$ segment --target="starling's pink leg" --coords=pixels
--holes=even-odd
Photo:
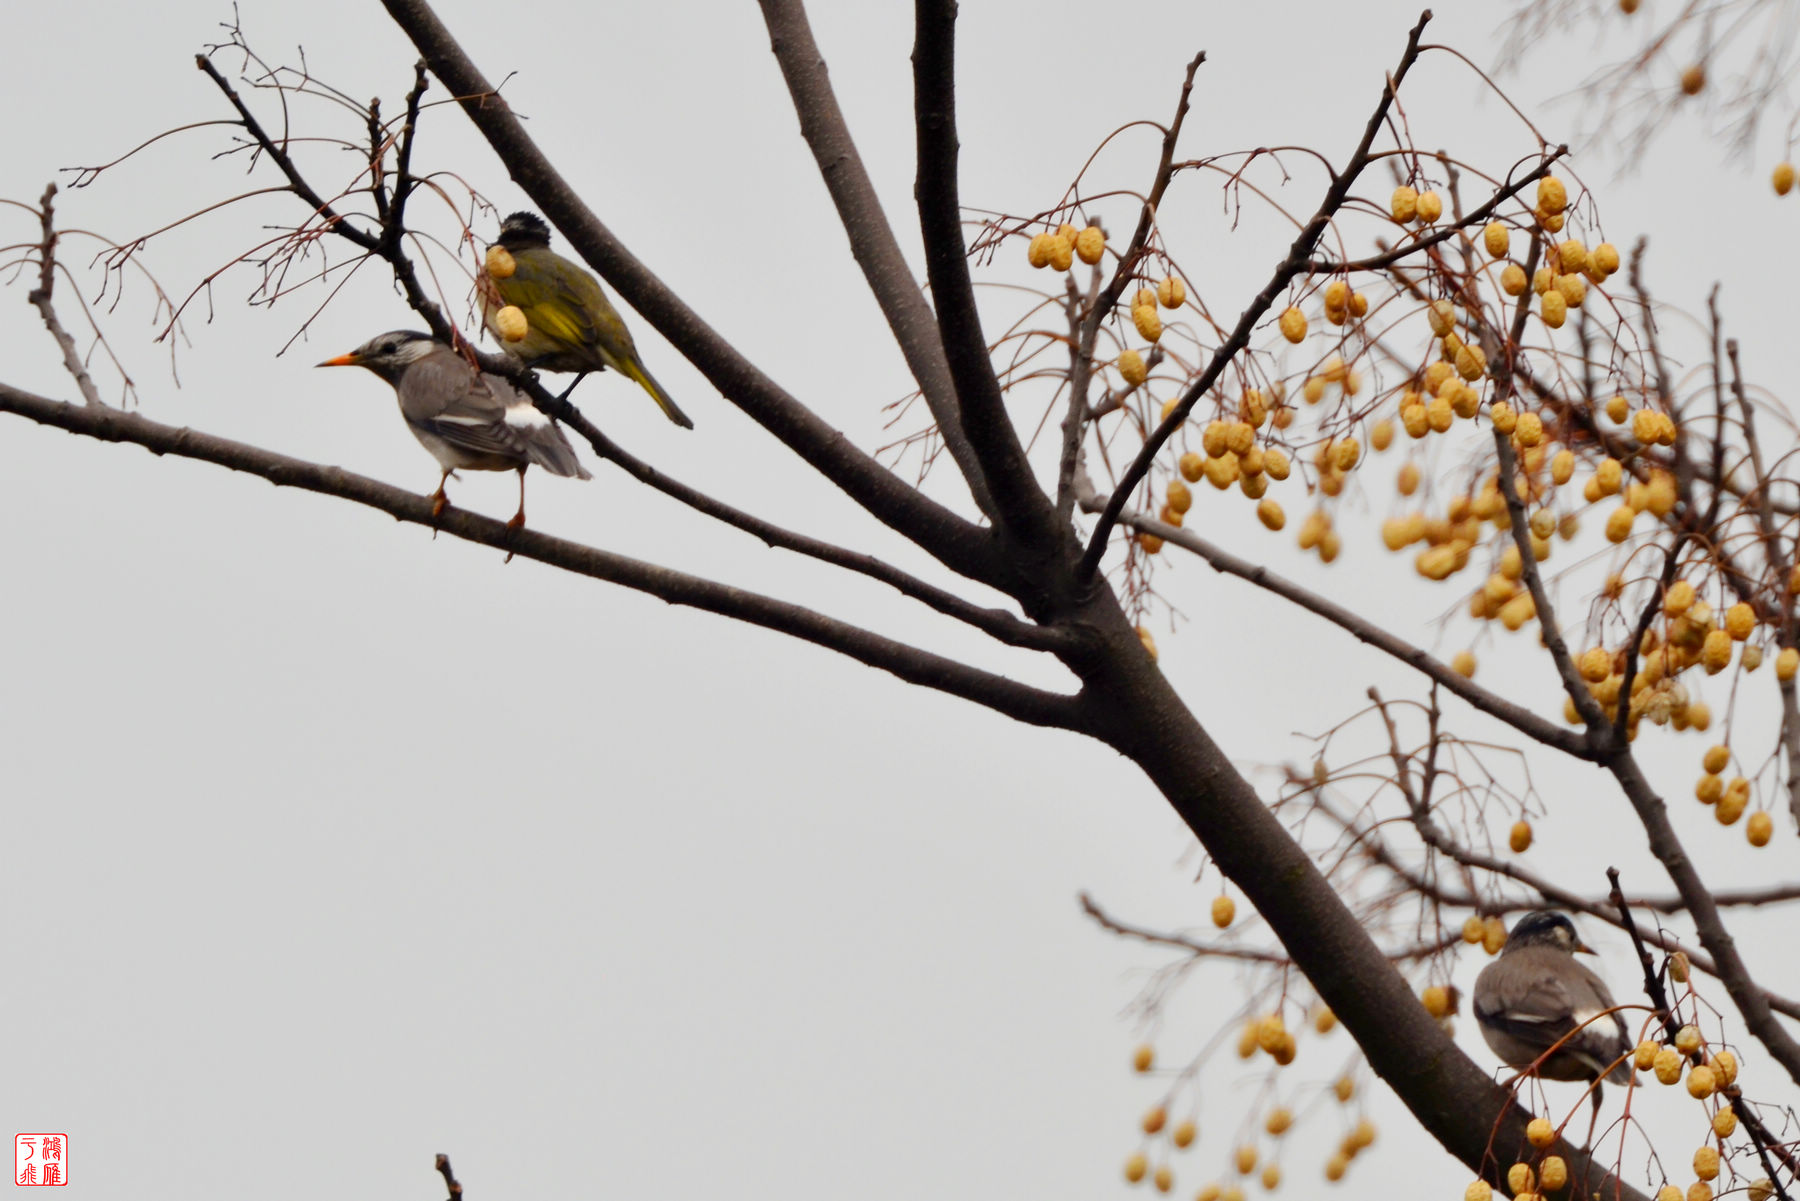
[[[427,498],[432,501],[431,515],[434,519],[440,517],[448,503],[445,487],[451,473],[450,469],[445,469],[440,479],[440,483],[437,490]]]

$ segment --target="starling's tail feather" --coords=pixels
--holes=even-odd
[[[633,361],[628,360],[622,364],[622,370],[639,384],[649,393],[669,419],[679,426],[690,429],[694,428],[694,424],[641,365]]]

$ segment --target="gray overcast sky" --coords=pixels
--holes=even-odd
[[[1159,1091],[1125,1069],[1138,1030],[1119,1017],[1157,956],[1101,937],[1075,907],[1083,887],[1126,916],[1172,927],[1198,921],[1216,885],[1192,886],[1185,832],[1138,773],[1102,747],[1021,727],[811,648],[427,534],[350,506],[8,420],[0,421],[1,715],[8,968],[0,977],[0,1127],[68,1132],[74,1195],[436,1197],[431,1154],[448,1151],[475,1200],[548,1196],[1115,1196],[1137,1116]],[[908,389],[805,152],[754,6],[540,3],[508,9],[454,0],[438,10],[509,97],[602,218],[727,337],[865,448],[887,442],[882,406]],[[1169,114],[1186,59],[1207,49],[1185,153],[1300,142],[1343,158],[1418,12],[1405,4],[964,5],[960,68],[965,203],[1022,213],[1048,207],[1108,130]],[[229,275],[189,317],[176,388],[138,283],[107,322],[151,415],[429,490],[436,475],[374,377],[308,366],[412,318],[371,270],[285,355],[307,300],[247,311],[248,276]],[[107,160],[163,128],[227,115],[192,60],[232,9],[188,0],[148,9],[109,1],[15,10],[0,95],[13,113],[0,195],[31,202],[62,167]],[[1311,755],[1304,739],[1348,714],[1368,684],[1410,688],[1387,664],[1189,563],[1165,587],[1193,624],[1159,628],[1166,665],[1219,739],[1251,765]],[[1792,278],[1794,239],[1729,232],[1789,220],[1755,170],[1722,164],[1696,128],[1678,127],[1637,175],[1614,183],[1610,159],[1585,162],[1619,244],[1651,230],[1666,291],[1692,309],[1716,276],[1755,370],[1779,345],[1771,279]],[[533,526],[779,594],[1046,681],[883,592],[817,571],[696,520],[601,469],[592,483],[532,478]],[[638,319],[644,357],[699,426],[681,432],[613,375],[584,383],[579,402],[633,451],[778,521],[916,563],[728,406]],[[817,4],[814,25],[863,153],[898,225],[910,225],[910,20],[902,5]],[[259,51],[396,110],[416,56],[371,0],[246,3],[241,20]],[[128,239],[246,184],[215,126],[182,134],[59,201],[63,224]],[[1409,108],[1422,145],[1454,144],[1501,173],[1530,143],[1446,56],[1424,64]],[[1366,537],[1349,552],[1365,570],[1324,575],[1281,542],[1241,529],[1242,542],[1429,642],[1445,593],[1389,598],[1382,583],[1408,576]],[[266,197],[158,241],[147,261],[180,292],[296,207]],[[1216,188],[1187,194],[1214,311],[1237,313],[1277,255],[1274,239],[1222,236]],[[0,307],[7,382],[60,397],[75,395],[18,282]],[[419,165],[456,172],[508,210],[523,198],[448,107],[424,122]],[[1216,1075],[1182,1192],[1219,1171],[1240,1109],[1231,1064]],[[1158,1042],[1176,1060],[1195,1049],[1233,992],[1223,973],[1184,994]],[[1464,1177],[1377,1091],[1371,1110],[1443,1196]],[[1498,6],[1447,5],[1431,35],[1491,63]],[[1511,82],[1551,137],[1575,115],[1538,102],[1574,80],[1555,62]],[[1148,180],[1155,144],[1140,131],[1102,160],[1123,188]],[[1624,818],[1571,806],[1544,835],[1572,848]],[[470,476],[451,495],[482,512],[510,513],[511,478]],[[1294,1149],[1290,1191],[1317,1180],[1313,1150]],[[1670,788],[1685,789],[1697,745],[1668,758]],[[33,233],[18,211],[0,212],[0,244]],[[1630,972],[1620,944],[1604,943],[1615,980]]]

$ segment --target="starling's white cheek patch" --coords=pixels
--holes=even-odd
[[[440,424],[452,424],[476,427],[488,425],[489,419],[477,416],[453,415],[440,415],[433,419]]]

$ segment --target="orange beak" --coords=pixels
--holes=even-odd
[[[319,367],[331,366],[360,365],[361,360],[353,351],[324,361],[315,365]]]
[[[1576,953],[1583,953],[1591,955],[1598,955],[1594,949],[1577,939],[1573,951]]]

